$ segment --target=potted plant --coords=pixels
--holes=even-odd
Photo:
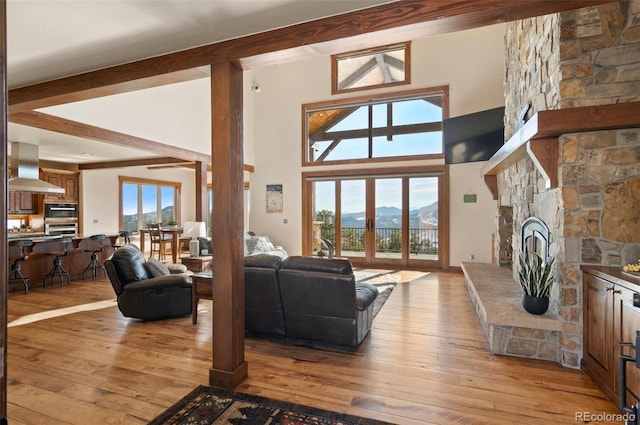
[[[519,282],[523,292],[522,299],[523,306],[526,311],[533,314],[543,314],[547,311],[549,304],[549,296],[553,281],[554,273],[553,269],[556,256],[555,254],[549,257],[546,261],[536,252],[530,252],[526,247],[519,257],[519,267],[518,272]]]
[[[167,227],[172,228],[178,227],[177,226],[177,221],[175,219],[171,218],[167,220]]]

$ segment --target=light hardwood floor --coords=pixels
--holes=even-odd
[[[617,414],[617,410],[583,373],[553,363],[492,355],[487,350],[487,344],[465,288],[461,274],[405,272],[374,322],[372,332],[355,352],[334,352],[263,339],[247,338],[245,356],[249,364],[249,378],[238,387],[239,391],[402,424],[571,424],[584,422],[575,415]],[[211,366],[211,301],[200,301],[198,325],[191,325],[191,317],[144,323],[124,318],[114,306],[52,317],[8,328],[8,417],[10,425],[107,424],[145,424],[198,385],[208,383],[208,371]],[[19,289],[11,292],[8,299],[9,322],[36,313],[80,305],[114,299],[110,284],[105,279],[97,281],[72,281],[71,286],[42,288],[37,282],[32,283],[32,291],[25,296]],[[621,423],[602,420],[590,423]]]

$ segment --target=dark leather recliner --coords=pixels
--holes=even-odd
[[[351,264],[347,259],[331,259],[297,256],[292,256],[284,260],[278,272],[287,337],[301,338],[333,344],[356,346],[363,340],[371,329],[373,317],[373,302],[379,293],[376,287],[365,283],[356,283]]]
[[[136,245],[127,243],[113,253],[111,258],[105,261],[104,265],[117,297],[118,307],[124,316],[145,320],[153,320],[191,315],[191,283],[186,275],[178,274],[169,274],[168,269],[158,262],[151,259],[147,262],[144,255]]]
[[[273,255],[262,254],[245,257],[244,273],[245,281],[245,329],[251,332],[281,336],[286,336],[284,317],[278,277],[278,271],[282,261],[280,257]]]

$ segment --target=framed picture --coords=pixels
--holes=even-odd
[[[266,213],[283,213],[283,184],[266,184]]]

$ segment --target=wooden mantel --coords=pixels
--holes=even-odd
[[[529,156],[545,180],[547,188],[558,187],[558,137],[563,134],[640,127],[640,102],[628,102],[616,104],[580,107],[555,110],[539,111],[528,120],[487,162],[481,170],[486,183],[493,195],[494,199],[498,199],[497,175],[512,166],[525,157]]]

